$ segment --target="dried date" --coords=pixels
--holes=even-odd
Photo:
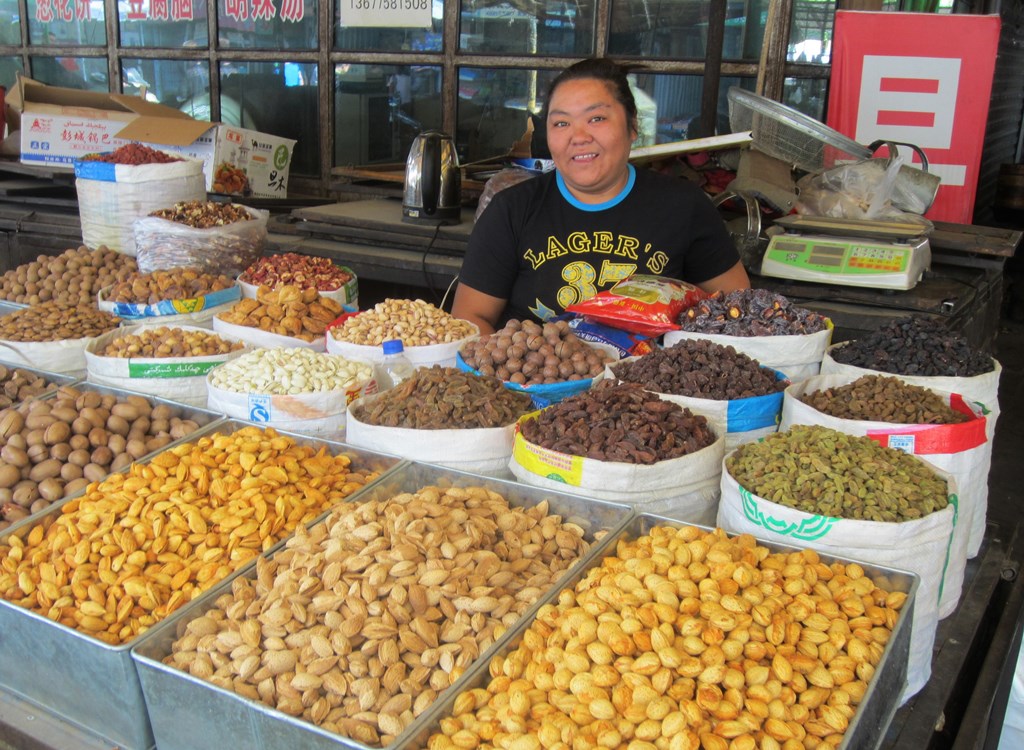
[[[525,420],[521,427],[523,437],[529,442],[551,450],[598,460],[648,465],[696,452],[714,443],[716,437],[706,418],[676,404],[659,398],[638,384],[602,381],[589,390],[571,397],[543,410],[534,418]]]
[[[792,304],[786,297],[761,289],[742,289],[727,293],[717,292],[698,302],[681,314],[678,322],[684,331],[737,336],[766,336],[812,334],[827,328],[826,317]]]

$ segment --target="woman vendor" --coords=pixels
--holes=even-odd
[[[544,107],[547,143],[557,169],[498,192],[476,222],[469,241],[453,305],[452,315],[477,323],[482,333],[491,333],[510,319],[546,319],[634,274],[652,274],[685,280],[709,292],[749,288],[749,280],[717,209],[698,186],[686,180],[635,167],[628,162],[631,144],[637,136],[637,108],[623,67],[606,58],[585,59],[564,70],[552,83]]]

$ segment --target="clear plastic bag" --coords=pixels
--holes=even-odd
[[[193,266],[209,272],[236,276],[246,269],[262,255],[267,233],[268,212],[248,207],[244,207],[253,219],[206,228],[196,228],[170,220],[149,216],[137,219],[133,224],[139,270],[145,273],[183,266]]]
[[[479,218],[495,194],[506,188],[537,176],[537,173],[525,169],[514,167],[504,168],[488,179],[478,201],[478,205],[474,216],[474,220]]]
[[[841,166],[815,174],[807,175],[798,181],[799,198],[794,208],[799,214],[842,219],[906,221],[918,223],[925,229],[931,229],[931,223],[917,214],[901,211],[892,204],[898,187],[900,169],[904,165],[901,157],[890,159],[870,159]]]

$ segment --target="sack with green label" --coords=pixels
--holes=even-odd
[[[86,374],[88,382],[140,392],[202,408],[207,406],[206,376],[211,369],[244,353],[245,349],[222,354],[213,354],[194,357],[124,357],[104,356],[100,354],[114,339],[133,334],[137,335],[145,330],[165,327],[159,324],[122,327],[97,337],[85,348]],[[209,333],[208,329],[190,326],[174,326],[183,331],[202,332]],[[233,342],[238,340],[220,333],[222,338]]]
[[[714,443],[687,455],[647,465],[598,460],[551,450],[527,441],[517,428],[509,467],[517,480],[525,484],[557,491],[568,491],[591,498],[628,504],[641,513],[650,513],[689,523],[713,525],[717,508],[725,440],[720,433]],[[520,421],[532,418],[536,414],[524,416]]]
[[[845,346],[844,341],[829,348],[822,361],[821,374],[840,374],[855,378],[870,374],[894,376],[907,383],[947,393],[959,394],[967,401],[980,407],[986,419],[986,432],[987,440],[981,449],[980,462],[987,466],[991,465],[992,449],[996,426],[1000,413],[998,390],[1002,368],[997,359],[992,359],[993,369],[989,372],[967,377],[945,376],[920,376],[906,375],[864,368],[838,362],[831,355],[838,347]],[[972,559],[978,554],[986,529],[988,492],[987,469],[985,479],[972,489],[974,496],[964,522],[968,529],[967,555]]]
[[[919,457],[953,477],[958,488],[958,520],[951,549],[953,554],[963,558],[950,565],[939,605],[939,619],[949,615],[956,609],[962,589],[971,525],[989,473],[985,418],[981,413],[981,407],[967,404],[961,396],[932,390],[943,397],[951,408],[972,418],[968,421],[957,424],[905,424],[837,418],[817,410],[800,400],[802,396],[820,390],[842,386],[855,381],[858,377],[847,375],[820,375],[786,388],[780,430],[786,430],[794,424],[821,425],[844,433],[869,437],[884,446],[897,449]]]
[[[740,486],[727,470],[723,470],[717,525],[733,534],[747,533],[761,539],[814,550],[832,556],[916,573],[921,578],[914,606],[906,686],[900,698],[901,704],[918,692],[927,682],[931,674],[932,653],[939,616],[939,603],[947,574],[962,576],[962,569],[958,574],[948,571],[957,554],[952,548],[957,520],[957,499],[955,479],[935,468],[935,473],[947,481],[949,504],[944,508],[917,519],[891,523],[837,518],[809,513],[756,496]]]
[[[358,406],[369,408],[382,394],[372,394],[361,398],[349,405],[345,443],[353,446],[395,455],[409,460],[425,462],[503,479],[509,478],[508,463],[512,450],[515,423],[499,427],[448,429],[419,429],[373,425],[359,420],[352,412]]]

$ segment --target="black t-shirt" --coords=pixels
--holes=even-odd
[[[509,301],[501,320],[534,318],[544,320],[634,274],[655,274],[698,284],[728,271],[740,259],[715,207],[701,189],[687,180],[630,167],[630,181],[619,196],[603,204],[588,205],[578,202],[561,184],[556,172],[550,172],[502,190],[495,195],[474,226],[460,273],[460,283],[492,296]]]

